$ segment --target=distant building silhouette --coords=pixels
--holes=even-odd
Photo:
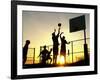
[[[28,47],[30,43],[30,40],[26,40],[25,46],[23,48],[23,64],[25,64],[27,57]]]

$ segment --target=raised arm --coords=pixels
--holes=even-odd
[[[58,28],[59,26],[58,30],[58,34],[60,34],[61,24],[62,23],[58,23]]]
[[[64,43],[69,44],[71,43],[66,41],[66,42]]]
[[[59,27],[58,32],[60,35],[60,30],[61,28]]]
[[[59,36],[60,32],[60,28],[58,28],[58,32],[57,36]]]
[[[50,50],[50,54],[52,51],[52,47]]]
[[[62,32],[61,31],[60,38],[61,39],[62,38],[61,35],[64,33]]]

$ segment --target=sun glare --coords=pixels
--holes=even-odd
[[[65,56],[58,56],[57,61],[57,63],[61,65],[65,64],[64,57]]]
[[[64,58],[64,56],[60,56],[60,64],[64,64],[65,63]]]

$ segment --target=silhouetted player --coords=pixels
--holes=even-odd
[[[41,62],[42,64],[46,64],[46,57],[49,52],[46,48],[46,46],[42,47],[45,48],[40,52],[39,57],[40,55],[42,59]]]
[[[60,55],[65,57],[64,58],[65,64],[66,62],[66,44],[69,44],[71,42],[67,42],[65,39],[65,36],[61,37],[61,36],[63,33],[63,31],[60,35],[61,43],[61,48]]]
[[[50,65],[52,61],[51,55],[50,55],[52,51],[52,47],[46,57],[47,62],[50,58]]]
[[[59,27],[57,36],[55,33],[56,33],[56,29],[54,29],[54,32],[52,34],[53,46],[53,63],[56,64],[57,62],[58,49],[59,44],[58,39],[60,32],[60,27]],[[59,24],[57,25],[59,26]],[[61,25],[60,24],[60,26],[61,26]]]
[[[25,46],[23,48],[23,64],[25,64],[27,57],[28,47],[30,43],[30,40],[26,40]]]

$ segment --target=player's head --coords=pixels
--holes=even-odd
[[[63,39],[65,39],[65,36],[63,36]]]
[[[30,44],[30,40],[26,40],[26,44]]]
[[[52,36],[55,36],[56,30],[55,28],[54,31],[52,34]]]
[[[45,44],[43,48],[46,49],[46,45]]]

